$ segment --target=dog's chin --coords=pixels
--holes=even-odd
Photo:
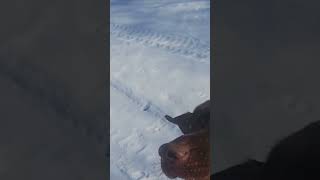
[[[173,164],[170,164],[169,162],[162,159],[161,160],[161,168],[163,172],[168,178],[172,179],[178,177],[177,171],[176,173],[174,170],[175,169],[176,169]]]
[[[181,167],[182,165],[180,164],[181,166],[178,165],[165,160],[161,159],[161,167],[162,171],[168,178],[173,179],[179,177],[179,178],[190,179],[206,179],[206,177],[210,177],[209,174],[209,168],[205,167],[200,167],[202,172],[198,171],[200,172],[189,173],[187,172],[189,171]]]

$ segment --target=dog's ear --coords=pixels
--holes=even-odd
[[[177,125],[179,125],[178,126],[182,132],[182,133],[186,134],[194,132],[193,131],[192,126],[194,117],[192,113],[188,112],[174,118],[171,117],[167,115],[165,117],[168,121]]]
[[[167,115],[165,117],[168,121],[175,124],[179,126],[180,130],[185,134],[196,132],[202,129],[206,129],[210,126],[208,126],[210,118],[210,100],[207,101],[201,104],[196,107],[193,113],[188,112],[174,118],[171,117]]]

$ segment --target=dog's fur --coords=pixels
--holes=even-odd
[[[185,134],[168,143],[162,145],[159,149],[159,154],[161,157],[161,166],[164,173],[170,178],[180,177],[181,178],[188,179],[205,180],[209,179],[210,171],[210,158],[209,135],[210,106],[210,105],[210,99],[195,108],[194,112],[192,113],[189,112],[174,118],[169,117],[171,116],[166,116],[166,119],[171,122],[178,125],[181,131]]]

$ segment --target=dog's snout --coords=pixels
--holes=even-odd
[[[175,161],[184,160],[188,158],[189,153],[186,149],[177,147],[171,146],[168,144],[163,144],[159,149],[159,155],[163,158],[170,161]]]

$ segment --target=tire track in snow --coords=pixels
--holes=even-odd
[[[119,81],[112,79],[110,81],[110,87],[115,90],[119,92],[124,95],[133,102],[142,110],[151,114],[157,118],[162,119],[164,119],[164,116],[167,115],[167,114],[154,104],[150,101],[142,97],[135,94],[134,93],[131,89],[127,87]]]
[[[138,43],[142,44],[146,46],[155,47],[163,49],[171,53],[177,54],[188,57],[195,61],[203,63],[210,63],[210,44],[207,42],[203,42],[198,39],[191,37],[174,34],[165,34],[157,32],[152,31],[147,29],[143,29],[135,26],[122,25],[111,23],[110,26],[110,35],[117,38],[127,42],[131,42]]]

